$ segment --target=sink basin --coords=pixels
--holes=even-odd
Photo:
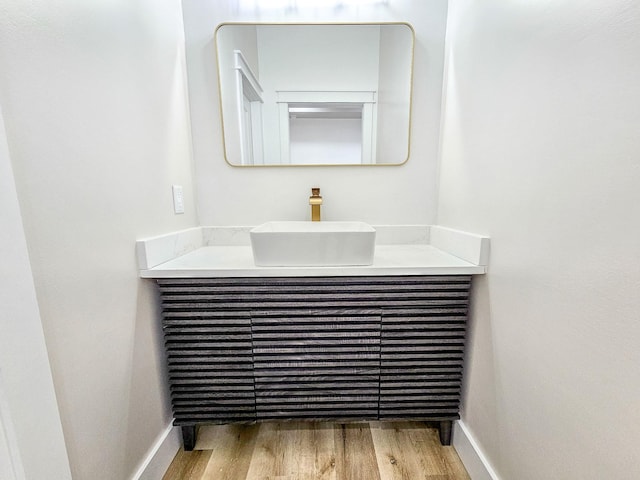
[[[366,223],[354,221],[341,222],[277,221],[266,223],[254,228],[250,232],[254,261],[257,266],[342,266],[371,265],[373,261],[375,242],[375,229]]]

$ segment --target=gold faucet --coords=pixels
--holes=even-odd
[[[321,214],[322,196],[320,196],[320,188],[312,188],[312,194],[309,199],[309,203],[311,206],[311,221],[321,221]]]

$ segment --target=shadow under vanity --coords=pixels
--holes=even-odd
[[[347,422],[406,419],[439,422],[441,443],[450,445],[452,422],[458,419],[469,299],[472,275],[485,273],[488,239],[438,227],[423,227],[429,231],[421,240],[394,237],[405,244],[377,245],[373,265],[364,267],[268,268],[252,266],[250,246],[228,244],[238,242],[239,233],[213,235],[205,229],[190,229],[169,240],[163,237],[138,242],[141,276],[155,279],[159,288],[174,425],[181,426],[185,450],[194,449],[198,424],[299,420]]]

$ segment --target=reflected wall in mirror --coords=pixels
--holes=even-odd
[[[408,160],[409,148],[414,31],[407,23],[361,24],[246,24],[224,23],[217,28],[215,37],[218,61],[218,75],[226,161],[235,166],[284,165],[396,165]]]

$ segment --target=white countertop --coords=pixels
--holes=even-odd
[[[144,278],[196,278],[219,277],[258,277],[281,276],[355,276],[404,275],[461,275],[486,273],[486,266],[471,263],[428,244],[402,244],[398,245],[376,245],[373,265],[368,266],[310,267],[258,267],[254,265],[251,246],[204,246],[152,267],[140,270],[140,276]]]

